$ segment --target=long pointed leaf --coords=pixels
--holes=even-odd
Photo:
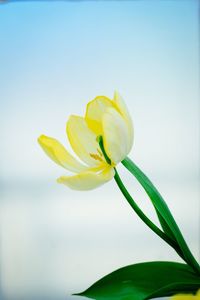
[[[172,246],[179,255],[184,259],[184,257],[180,248],[174,239],[174,238],[175,237],[171,238],[152,222],[143,212],[139,207],[124,185],[119,175],[117,170],[115,168],[115,174],[114,178],[120,190],[130,205],[142,221],[154,232],[161,238],[171,246]],[[158,216],[161,218],[162,216],[157,211]],[[163,221],[164,223],[164,218]]]
[[[156,208],[155,206],[154,206],[156,210],[158,218],[164,232],[170,237],[171,237],[172,240],[176,240],[176,238],[173,233],[172,231],[165,220]]]
[[[124,267],[109,274],[98,281],[85,291],[79,294],[80,295],[93,299],[102,300],[143,300],[150,299],[154,297],[161,297],[173,295],[174,293],[181,292],[196,292],[200,286],[200,277],[196,275],[190,267],[184,264],[169,262],[149,262],[145,263],[141,263]]]
[[[154,206],[158,212],[164,220],[168,227],[164,226],[164,223],[161,224],[163,227],[163,230],[165,230],[166,234],[169,234],[168,230],[170,229],[175,238],[177,243],[185,257],[185,261],[189,263],[195,269],[198,274],[200,274],[200,268],[197,262],[193,256],[184,239],[182,234],[173,217],[166,203],[158,191],[152,183],[142,171],[127,157],[127,158],[122,161],[122,164],[133,174],[143,187],[146,192],[151,200]]]

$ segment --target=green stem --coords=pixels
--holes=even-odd
[[[182,235],[170,211],[165,202],[159,193],[150,181],[142,171],[127,157],[127,158],[122,161],[122,164],[133,174],[143,187],[147,193],[151,200],[155,208],[158,215],[161,219],[163,218],[161,226],[163,227],[164,232],[159,229],[142,211],[135,202],[125,187],[116,169],[114,178],[121,191],[131,206],[139,217],[143,220],[146,225],[174,249],[183,260],[189,265],[200,275],[200,267],[197,262],[193,256]],[[108,156],[104,148],[103,140],[103,136],[98,136],[97,140],[107,163],[111,166],[111,160]],[[165,211],[165,215],[163,216],[161,211]]]
[[[143,187],[147,194],[151,200],[154,206],[164,218],[168,225],[171,229],[174,235],[175,239],[176,245],[178,245],[181,250],[183,254],[182,258],[199,274],[200,274],[200,267],[198,263],[192,254],[182,234],[171,213],[166,203],[160,194],[152,183],[144,173],[127,157],[127,158],[122,161],[122,163],[135,177]]]
[[[115,170],[115,174],[114,178],[119,188],[126,199],[135,212],[145,224],[161,238],[171,246],[172,246],[179,255],[184,259],[184,258],[180,250],[176,245],[173,240],[169,237],[156,226],[143,212],[138,206],[127,190],[122,181],[116,169]]]

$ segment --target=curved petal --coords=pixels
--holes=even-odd
[[[102,117],[108,107],[113,107],[113,102],[108,98],[104,96],[99,96],[94,99],[95,100],[90,101],[87,105],[85,117],[85,119],[87,123],[89,128],[97,135],[101,135],[102,133]]]
[[[114,94],[114,98],[113,100],[114,104],[117,108],[122,116],[123,116],[126,121],[127,125],[129,129],[129,149],[128,153],[131,149],[133,144],[133,137],[134,133],[132,120],[128,110],[124,101],[120,94],[119,94],[116,90]]]
[[[66,128],[69,141],[74,151],[80,159],[89,165],[92,166],[98,165],[101,161],[105,161],[102,155],[98,144],[96,140],[96,136],[88,127],[86,122],[84,118],[77,116],[71,115],[67,123],[67,128]]]
[[[41,135],[38,139],[38,141],[40,145],[47,155],[55,162],[61,166],[73,172],[80,172],[86,169],[87,167],[78,162],[63,146],[62,144],[55,139],[44,135]]]
[[[111,180],[114,176],[115,172],[113,168],[111,167],[107,167],[107,168],[103,170],[99,173],[97,173],[90,171],[86,171],[78,174],[74,176],[62,176],[56,181],[65,185],[72,189],[77,190],[91,190],[96,188]]]
[[[126,123],[124,119],[116,110],[112,108],[108,108],[106,112],[103,116],[103,135],[104,147],[106,152],[108,156],[114,164],[116,164],[124,159],[127,155],[129,151],[130,145],[129,129],[128,128]]]

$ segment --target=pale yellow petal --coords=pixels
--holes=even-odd
[[[114,104],[122,116],[123,116],[126,121],[128,127],[129,133],[129,151],[131,150],[133,143],[133,139],[134,135],[133,126],[132,120],[128,110],[124,101],[120,94],[117,92],[114,93],[114,98],[113,100]]]
[[[90,129],[97,135],[101,135],[102,133],[102,117],[108,107],[113,107],[113,102],[108,98],[104,96],[99,96],[94,99],[95,100],[90,101],[87,105],[85,117],[85,119]]]
[[[108,108],[106,112],[103,116],[103,137],[104,147],[107,154],[111,161],[116,164],[122,160],[126,157],[130,150],[129,139],[129,131],[126,123],[123,117],[116,110],[112,108]]]
[[[98,165],[100,161],[104,161],[104,159],[102,155],[98,144],[96,140],[96,135],[89,129],[87,124],[84,118],[77,116],[71,115],[67,123],[67,133],[69,141],[74,151],[80,159],[89,165],[92,166]]]
[[[97,173],[90,171],[86,171],[78,174],[74,176],[63,176],[58,179],[58,183],[61,183],[67,186],[72,189],[77,190],[91,190],[96,188],[102,185],[111,180],[114,176],[115,172],[113,168],[111,167],[107,167],[107,168],[98,173]]]
[[[172,300],[200,300],[200,290],[196,295],[188,294],[179,294],[175,295],[169,299]]]
[[[80,172],[86,169],[87,167],[78,162],[63,146],[62,144],[55,139],[44,135],[41,135],[38,139],[38,141],[40,145],[47,155],[55,162],[61,166],[73,172]]]

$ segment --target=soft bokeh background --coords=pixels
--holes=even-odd
[[[58,138],[67,146],[65,131],[65,123],[70,114],[83,114],[87,102],[100,94],[112,97],[114,89],[118,89],[125,99],[134,121],[135,131],[135,143],[130,156],[148,175],[159,189],[169,205],[195,256],[199,259],[199,122],[198,1],[151,1],[120,1],[92,2],[60,1],[12,2],[0,5],[0,63],[1,155],[0,159],[1,171],[0,179],[1,191],[0,214],[1,236],[0,259],[1,299],[11,300],[54,299],[71,299],[71,293],[83,290],[102,276],[124,265],[143,261],[162,260],[179,260],[175,252],[156,236],[139,220],[123,198],[113,181],[97,190],[86,192],[72,191],[61,185],[56,184],[55,179],[66,172],[46,158],[37,143],[37,137],[42,133]],[[135,181],[121,166],[120,172],[133,195],[151,218],[156,219],[148,199]]]

